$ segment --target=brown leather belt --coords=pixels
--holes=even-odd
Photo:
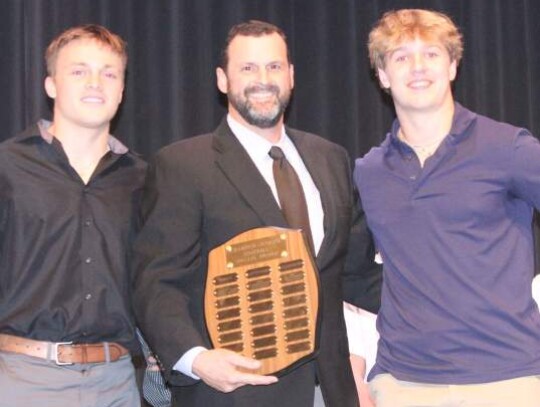
[[[128,350],[119,344],[115,343],[107,342],[91,344],[74,344],[70,342],[52,342],[40,341],[4,334],[0,334],[0,351],[15,353],[54,361],[58,365],[64,365],[94,363],[114,362],[123,356],[129,354]]]

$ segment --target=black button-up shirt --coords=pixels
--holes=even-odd
[[[131,281],[128,269],[128,252],[133,235],[146,164],[111,136],[109,142],[110,151],[103,156],[89,181],[85,184],[70,164],[60,142],[45,131],[46,123],[42,122],[22,134],[0,144],[0,332],[29,338],[56,342],[69,341],[82,343],[117,342],[133,350],[137,349],[131,305]]]

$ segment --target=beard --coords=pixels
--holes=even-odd
[[[247,123],[259,128],[270,128],[276,125],[282,117],[288,105],[290,98],[290,90],[280,96],[280,88],[275,85],[262,85],[258,84],[245,88],[244,93],[233,93],[229,88],[229,101]],[[258,102],[253,102],[249,99],[252,94],[258,92],[269,92],[273,94],[275,98],[270,107],[258,106]]]

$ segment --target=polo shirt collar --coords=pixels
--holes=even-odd
[[[463,107],[460,103],[454,102],[455,106],[451,129],[449,134],[447,137],[453,144],[457,144],[469,135],[468,129],[477,118],[477,114]],[[405,154],[410,152],[410,147],[398,138],[398,133],[400,126],[399,120],[396,118],[392,124],[389,136],[382,144],[382,146],[387,148],[391,145],[395,146],[399,152]]]

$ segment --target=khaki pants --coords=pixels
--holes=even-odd
[[[397,380],[391,374],[379,374],[369,383],[370,391],[377,407],[540,407],[540,376],[531,376],[489,383],[465,385],[445,385],[416,383]]]
[[[54,362],[19,354],[0,352],[0,407],[140,407],[140,401],[133,366],[130,356],[126,356],[115,362],[98,364],[78,364],[66,366],[57,366]]]

